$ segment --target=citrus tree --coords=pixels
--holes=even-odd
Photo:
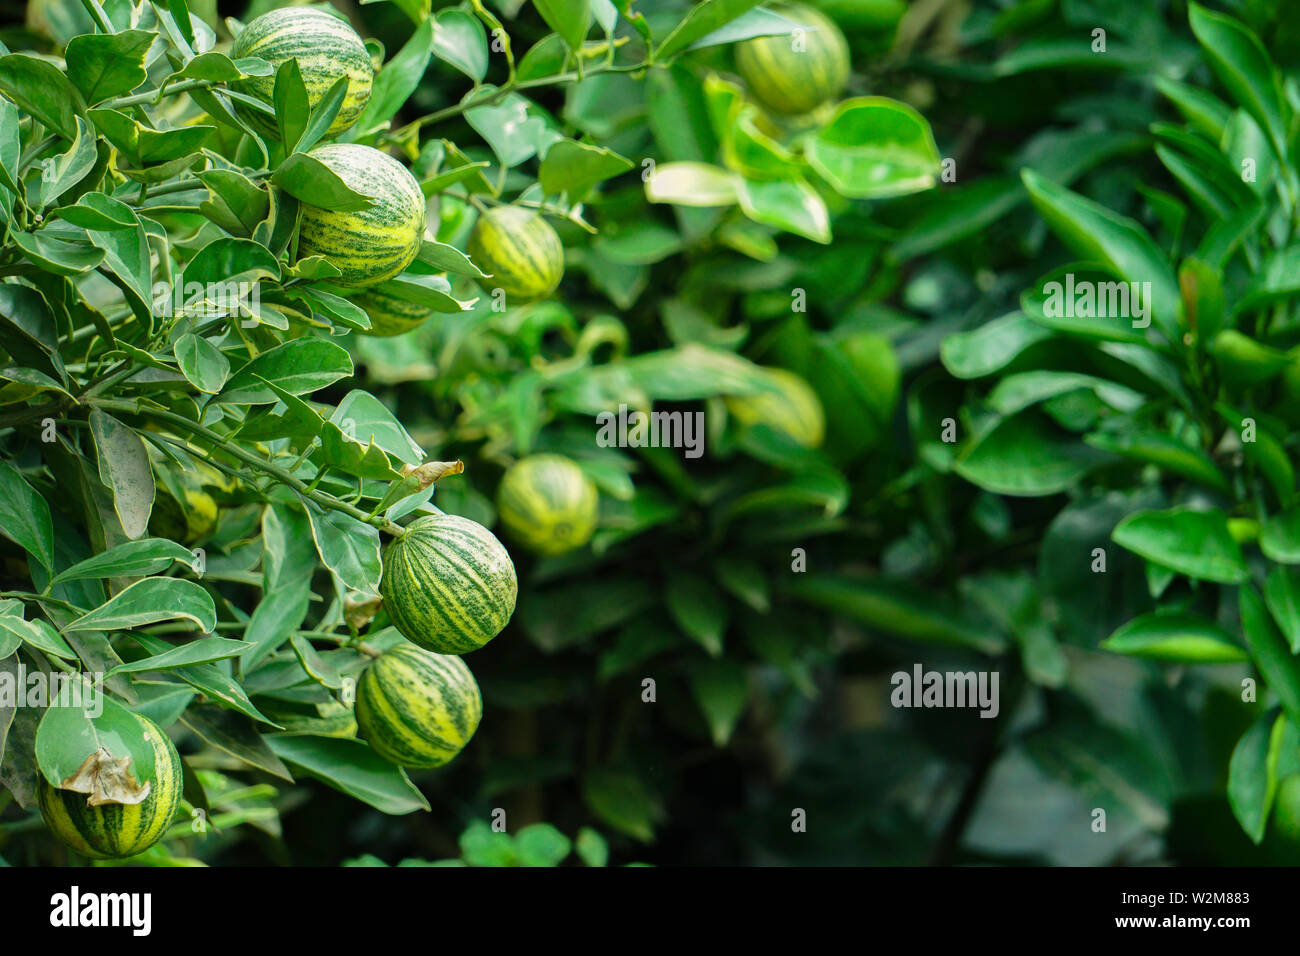
[[[544,305],[573,266],[616,308],[629,309],[649,282],[649,266],[686,247],[770,264],[781,233],[828,243],[832,217],[854,201],[929,188],[939,168],[927,125],[913,109],[879,97],[847,97],[849,54],[833,25],[806,10],[731,0],[659,5],[644,14],[626,2],[507,4],[497,13],[477,1],[433,10],[416,0],[386,7],[405,18],[390,52],[332,6],[255,7],[245,20],[218,20],[210,3],[49,0],[30,7],[28,28],[0,49],[0,381],[0,524],[4,560],[0,594],[0,782],[4,788],[3,853],[12,860],[66,860],[50,833],[78,857],[180,862],[201,858],[251,829],[278,836],[285,793],[307,776],[390,815],[429,807],[408,774],[448,763],[474,736],[483,706],[467,659],[503,630],[515,607],[516,572],[470,480],[476,467],[527,458],[542,423],[515,415],[550,402],[573,416],[699,398],[734,419],[725,453],[752,460],[739,482],[674,478],[673,449],[658,450],[661,489],[635,490],[621,452],[586,457],[564,442],[503,493],[502,519],[516,542],[545,554],[628,537],[668,521],[663,487],[698,507],[719,500],[722,521],[770,510],[763,496],[827,523],[842,509],[846,480],[822,443],[823,411],[808,384],[740,357],[689,294],[674,319],[678,343],[641,361],[586,368],[597,347],[621,354],[633,329],[601,311]],[[408,430],[386,401],[353,383],[359,361],[371,373],[435,316],[523,343],[568,331],[572,355],[504,354],[537,367],[510,387],[502,365],[466,375],[462,409]],[[675,610],[683,634],[717,657],[718,610],[688,574]],[[695,676],[719,741],[737,716],[735,670],[719,660]],[[764,607],[763,575],[747,565],[722,570],[742,603]],[[600,128],[630,102],[653,105],[654,142],[628,137],[627,117]],[[467,427],[491,439],[466,475],[457,454]],[[865,360],[829,336],[817,346],[833,365]],[[596,498],[623,511],[587,531]],[[558,116],[536,100],[552,89],[571,103]],[[456,77],[430,92],[422,76]],[[524,629],[538,634],[539,600]],[[427,353],[404,372],[425,375]],[[647,203],[676,213],[659,223]],[[615,796],[629,788],[606,773]]]
[[[464,479],[442,485],[437,501],[494,529],[511,548],[520,569],[520,607],[506,634],[480,657],[485,699],[513,715],[488,730],[498,756],[478,783],[526,815],[593,814],[622,835],[649,842],[668,821],[690,818],[690,786],[680,771],[707,763],[773,773],[754,752],[812,713],[820,691],[814,674],[836,655],[830,622],[844,596],[833,574],[839,554],[875,548],[870,516],[890,509],[875,493],[898,475],[890,428],[899,391],[899,366],[891,344],[858,303],[891,294],[890,280],[866,287],[888,236],[870,223],[873,210],[938,182],[941,160],[926,123],[912,107],[876,92],[885,76],[860,54],[861,34],[810,7],[772,6],[773,12],[809,29],[806,40],[788,23],[730,48],[703,44],[674,64],[635,78],[612,72],[539,96],[581,140],[626,156],[631,169],[587,195],[580,219],[555,220],[564,245],[566,275],[555,296],[502,310],[487,296],[465,313],[442,315],[404,336],[356,341],[357,363],[418,435],[468,464]],[[462,213],[477,193],[442,196],[443,240],[475,248],[476,225]],[[472,114],[451,135],[473,161],[515,166],[528,157],[476,141]],[[668,44],[688,4],[645,7],[651,44]],[[881,588],[882,614],[901,623],[925,601]],[[545,26],[522,12],[514,33],[552,44]],[[897,22],[897,8],[863,31],[877,46]],[[983,641],[959,621],[939,630],[961,643]],[[426,97],[443,94],[444,72],[426,74]]]
[[[1023,663],[1031,679],[1060,689],[1047,720],[999,746],[1029,756],[1048,777],[1081,789],[1092,805],[1120,817],[1134,853],[1144,832],[1165,837],[1175,853],[1199,860],[1294,860],[1299,747],[1293,449],[1295,362],[1294,288],[1289,276],[1296,226],[1294,107],[1272,55],[1294,57],[1283,23],[1261,8],[1244,21],[1189,3],[1184,19],[1145,9],[1105,22],[1117,26],[1104,53],[1064,31],[1097,11],[1063,4],[1064,22],[1049,23],[998,61],[1004,76],[1045,69],[1044,49],[1073,50],[1078,64],[1106,62],[1119,78],[1090,102],[1127,102],[1105,125],[1050,134],[1079,147],[1071,157],[1025,149],[1021,176],[988,175],[964,187],[971,204],[956,203],[912,234],[919,249],[938,249],[1002,218],[1035,212],[1047,227],[1011,271],[1020,288],[999,286],[977,319],[942,342],[945,375],[918,388],[918,447],[945,486],[969,483],[1011,505],[1002,539],[1031,541],[1030,560],[1006,560],[995,590],[1023,638],[1039,649]],[[1134,97],[1130,86],[1151,64],[1132,55],[1134,42],[1161,49],[1164,69]],[[1227,831],[1228,809],[1259,852]],[[959,242],[948,249],[951,259],[984,254]],[[1077,162],[1091,153],[1103,171],[1091,176]],[[1110,779],[1092,779],[1086,766],[1107,766]],[[941,436],[945,420],[957,426],[955,441]]]

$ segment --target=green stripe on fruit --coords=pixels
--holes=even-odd
[[[513,562],[497,538],[484,526],[460,516],[441,514],[418,518],[385,550],[380,591],[390,620],[404,636],[418,646],[442,654],[464,654],[482,647],[503,629],[513,613],[517,595],[517,580]]]
[[[430,768],[446,764],[463,749],[477,729],[483,708],[478,685],[466,664],[459,657],[434,653],[409,644],[401,644],[387,651],[369,665],[358,683],[355,709],[358,725],[364,738],[379,755],[401,767]]]

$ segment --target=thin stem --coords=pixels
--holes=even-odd
[[[206,188],[202,181],[197,177],[186,177],[186,178],[157,186],[150,191],[148,195],[154,198],[164,195],[187,191],[193,189]],[[274,170],[265,169],[247,174],[247,178],[254,180],[264,178],[272,174]],[[137,205],[143,201],[143,196],[133,202]]]
[[[187,80],[178,82],[168,87],[151,90],[114,99],[103,105],[108,108],[118,109],[122,107],[151,102],[156,102],[163,96],[172,95],[194,89],[207,88],[218,85],[217,81],[203,80]]]
[[[99,400],[94,403],[104,410],[136,415],[180,428],[195,436],[204,439],[233,457],[274,477],[279,481],[322,507],[341,512],[357,520],[371,525],[391,535],[401,537],[405,532],[401,526],[384,518],[372,519],[361,510],[327,493],[310,487],[300,479],[283,468],[249,453],[237,445],[226,444],[226,437],[204,426],[167,411],[140,407],[134,402],[110,400]]]
[[[69,602],[43,595],[22,591],[5,591],[0,593],[0,598],[10,598],[40,604],[51,604],[78,616],[85,614],[85,610]]]
[[[545,86],[577,82],[597,75],[611,73],[633,73],[648,69],[649,61],[630,65],[612,66],[589,70],[585,72],[573,71],[521,82],[516,80],[509,81],[483,97],[470,99],[419,118],[407,126],[431,125],[456,116],[476,107],[497,105],[511,93]]]
[[[355,641],[349,635],[342,635],[319,631],[299,631],[298,634],[311,639],[328,641],[353,648],[371,657],[378,657],[383,653],[376,648],[362,641]]]
[[[28,148],[20,158],[16,178],[20,178],[29,165],[44,151],[59,141],[59,136],[51,135]]]
[[[112,24],[107,18],[106,13],[98,5],[87,0],[81,0],[83,6],[87,12],[105,34],[113,34],[115,31]]]

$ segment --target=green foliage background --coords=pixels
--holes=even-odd
[[[312,399],[395,427],[434,460],[464,460],[465,474],[439,480],[431,504],[497,529],[515,556],[521,595],[511,626],[468,660],[483,690],[486,717],[470,748],[447,768],[385,783],[385,797],[367,800],[347,769],[357,754],[311,733],[289,739],[209,701],[172,720],[190,771],[186,799],[209,809],[215,830],[195,837],[186,821],[150,861],[227,863],[740,864],[1213,864],[1300,861],[1300,601],[1291,400],[1297,388],[1295,299],[1297,32],[1285,4],[1010,0],[967,3],[818,0],[850,40],[854,73],[845,96],[868,131],[847,182],[825,175],[834,107],[786,125],[762,114],[734,72],[730,42],[679,52],[651,70],[621,69],[698,17],[758,30],[767,11],[751,3],[631,3],[593,3],[590,33],[576,4],[399,2],[340,8],[401,65],[388,132],[375,133],[425,182],[450,173],[430,206],[437,241],[464,250],[477,197],[541,202],[565,241],[567,277],[554,299],[496,312],[468,269],[448,274],[448,296],[465,303],[399,338],[338,337],[348,352],[296,357],[323,372]],[[214,477],[205,483],[223,511],[204,542],[216,615],[239,625],[280,586],[317,596],[291,644],[275,650],[294,694],[253,679],[250,704],[327,704],[330,680],[365,665],[344,631],[345,557],[306,553],[315,574],[293,584],[266,577],[307,519],[283,497],[279,538],[259,537],[268,503]],[[537,451],[575,458],[601,490],[601,522],[590,546],[560,558],[532,558],[496,527],[495,488],[510,462]],[[762,367],[788,368],[812,383],[827,413],[826,443],[810,451],[771,427],[742,428],[726,401],[762,388]],[[1056,321],[1043,310],[1043,283],[1067,273],[1151,284],[1151,330],[1100,320]],[[597,448],[594,415],[623,405],[706,414],[708,450],[696,461],[669,450]],[[891,675],[920,664],[929,670],[998,672],[1001,714],[891,708]],[[66,860],[31,814],[9,804],[0,817],[0,855],[12,863]],[[509,76],[484,24],[497,15],[508,33],[523,98],[470,113],[461,97]],[[357,468],[323,491],[377,504],[404,458],[386,445],[388,474]],[[12,432],[0,439],[39,493],[51,498],[55,484]],[[680,201],[722,179],[737,201],[702,207]],[[540,82],[572,67],[573,38],[588,37],[581,79]],[[657,196],[653,171],[676,165],[686,188]],[[317,295],[310,309],[346,326],[347,306]],[[210,666],[246,686],[256,669],[226,658]],[[393,640],[382,613],[362,636]],[[160,653],[114,637],[115,654]],[[599,18],[616,7],[614,53]],[[511,839],[483,827],[502,809]],[[793,809],[807,811],[807,832],[791,832]],[[656,680],[656,703],[642,701],[644,678]],[[934,188],[900,186],[919,170]],[[413,30],[430,15],[433,41]]]

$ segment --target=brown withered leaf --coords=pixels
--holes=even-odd
[[[94,806],[109,804],[139,804],[148,797],[152,783],[140,784],[130,769],[131,759],[130,755],[117,760],[106,748],[101,747],[86,758],[75,773],[62,781],[61,788],[88,794],[87,805]]]
[[[459,460],[452,462],[426,462],[418,466],[403,465],[401,472],[404,478],[413,474],[417,477],[420,490],[424,490],[444,476],[461,474],[465,470],[463,461]]]

